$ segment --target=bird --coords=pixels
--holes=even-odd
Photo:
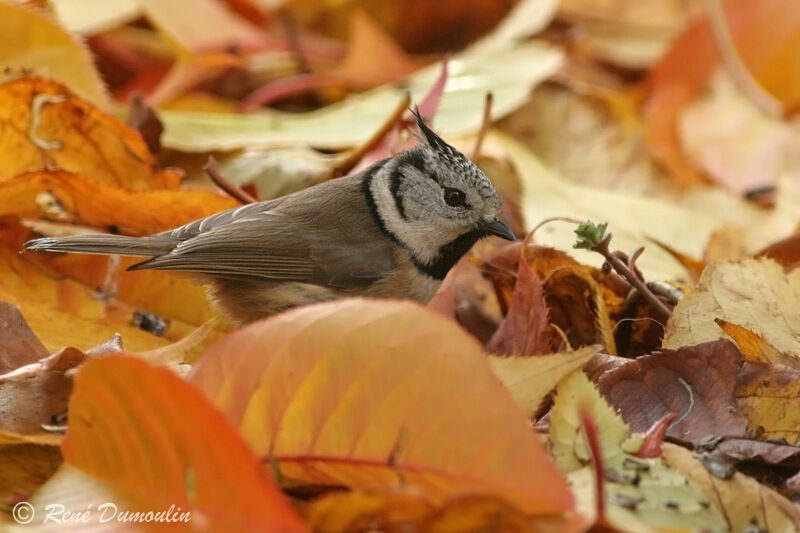
[[[211,302],[237,323],[249,323],[298,306],[351,296],[416,300],[427,304],[450,269],[479,239],[492,235],[514,241],[516,235],[499,219],[501,200],[491,181],[469,158],[447,143],[427,125],[416,108],[417,143],[413,148],[375,163],[360,172],[321,183],[286,196],[232,208],[173,229],[145,237],[98,234],[38,238],[25,243],[25,250],[139,256],[151,258],[131,266],[127,270],[163,270],[183,272],[205,284]]]

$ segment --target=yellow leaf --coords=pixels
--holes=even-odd
[[[91,56],[82,42],[62,28],[47,16],[30,7],[16,6],[0,1],[0,49],[0,64],[4,67],[30,70],[39,74],[46,75],[65,84],[78,94],[103,109],[109,109],[111,105],[109,95],[94,66]]]
[[[414,303],[352,299],[300,308],[251,325],[235,332],[209,350],[197,363],[193,380],[224,411],[265,464],[275,463],[284,477],[306,484],[343,485],[361,489],[418,485],[434,502],[469,492],[499,495],[528,513],[561,513],[572,506],[568,490],[521,411],[494,375],[479,345],[453,322]]]
[[[714,320],[724,332],[732,338],[746,360],[755,363],[760,363],[764,364],[775,363],[784,365],[795,369],[800,370],[800,358],[782,353],[769,344],[762,336],[738,325],[721,319]]]
[[[590,454],[580,422],[580,410],[587,410],[597,427],[598,438],[603,457],[603,463],[606,468],[619,468],[625,459],[621,445],[630,435],[630,430],[623,420],[602,398],[597,390],[581,370],[575,370],[561,381],[556,390],[556,395],[551,415],[549,436],[552,454],[557,464],[563,471],[570,472],[579,469],[590,462]]]
[[[182,177],[173,170],[156,171],[156,162],[139,133],[123,122],[75,95],[60,83],[32,76],[24,77],[0,84],[0,150],[9,155],[0,159],[0,182],[28,171],[58,168],[84,175],[96,181],[132,190],[176,188]]]
[[[750,259],[740,262],[709,265],[703,273],[697,287],[687,293],[675,308],[667,324],[663,342],[664,348],[678,348],[724,337],[724,333],[714,320],[721,319],[747,329],[759,335],[774,348],[786,354],[800,355],[800,272],[798,268],[787,274],[778,263],[767,259]]]
[[[693,456],[692,452],[673,444],[665,443],[662,448],[665,462],[682,473],[699,486],[711,500],[724,513],[726,524],[726,531],[744,531],[749,529],[789,533],[800,531],[800,513],[792,503],[776,492],[760,484],[755,480],[740,473],[735,473],[732,478],[725,480],[715,477]]]
[[[545,396],[568,374],[574,370],[581,367],[600,351],[601,346],[595,345],[572,351],[546,355],[505,357],[495,356],[489,356],[489,361],[493,371],[509,391],[516,402],[529,417],[535,413]]]

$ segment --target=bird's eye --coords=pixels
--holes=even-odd
[[[444,191],[444,199],[447,204],[451,206],[464,206],[466,199],[465,193],[460,190],[452,188],[446,188]]]

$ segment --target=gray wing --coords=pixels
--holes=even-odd
[[[131,270],[150,269],[187,271],[232,279],[304,282],[340,288],[353,288],[367,286],[382,278],[395,267],[395,245],[380,231],[365,208],[361,194],[342,194],[335,189],[336,193],[316,209],[301,204],[317,200],[299,195],[292,200],[252,204],[220,213],[174,230],[171,235],[182,241],[170,252],[133,266]]]

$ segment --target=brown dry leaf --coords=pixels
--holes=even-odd
[[[60,450],[54,446],[45,446],[29,443],[14,445],[0,445],[0,511],[11,510],[16,503],[28,499],[33,492],[53,475],[62,462]],[[0,528],[3,524],[2,515],[0,514]]]
[[[17,307],[7,302],[0,301],[0,376],[9,371],[29,363],[35,362],[49,353],[30,328]]]
[[[582,348],[574,351],[530,357],[519,356],[513,357],[507,357],[489,356],[489,361],[493,371],[509,391],[516,402],[528,417],[532,417],[537,411],[542,401],[547,395],[563,378],[574,370],[581,367],[596,355],[601,349],[600,345],[595,345]]]
[[[790,355],[784,354],[777,350],[765,341],[763,337],[751,331],[736,324],[720,319],[714,320],[724,332],[733,339],[742,354],[747,361],[755,363],[772,363],[781,364],[795,369],[800,371],[800,358]]]
[[[3,37],[0,41],[0,66],[15,69],[23,69],[53,78],[69,86],[74,92],[103,109],[110,109],[111,103],[107,90],[94,65],[92,58],[84,44],[57,24],[48,16],[33,7],[11,5],[7,2],[0,2],[0,33]]]
[[[399,486],[418,486],[436,503],[464,493],[495,494],[530,513],[560,513],[572,506],[569,491],[524,416],[493,373],[479,345],[453,322],[410,302],[349,299],[300,308],[238,330],[210,349],[196,364],[193,381],[213,399],[264,462],[275,464],[286,479],[310,485],[342,485],[362,489]]]
[[[696,459],[690,451],[666,442],[663,447],[664,459],[667,464],[679,471],[700,487],[716,507],[722,510],[727,531],[746,531],[753,530],[790,533],[799,531],[800,513],[793,504],[775,491],[740,473],[735,473],[732,478],[725,480],[716,477],[707,471],[701,462]]]
[[[758,257],[765,257],[775,260],[787,269],[791,270],[800,265],[800,232],[796,232],[785,238],[772,243],[755,254]]]
[[[60,170],[52,170],[26,173],[5,181],[0,181],[0,215],[16,215],[24,217],[53,219],[80,223],[98,227],[116,227],[131,235],[147,235],[174,228],[197,219],[241,204],[230,198],[203,189],[185,189],[138,191],[130,191],[121,186],[100,183],[82,175]]]
[[[230,424],[198,390],[170,371],[128,356],[112,355],[91,360],[78,371],[69,407],[69,428],[61,447],[65,466],[33,496],[32,503],[37,509],[35,525],[40,526],[45,506],[57,501],[69,509],[91,509],[103,502],[115,502],[121,515],[122,511],[163,512],[171,508],[177,513],[190,513],[189,520],[169,524],[170,531],[268,531],[301,532],[306,530],[282,494],[272,483]],[[95,530],[101,513],[90,513],[88,524],[78,524],[83,531]],[[130,524],[115,520],[105,525],[114,531],[130,530]],[[197,438],[199,429],[214,438]],[[137,457],[135,461],[119,459]]]
[[[704,272],[697,287],[687,293],[675,308],[668,322],[663,343],[664,348],[677,348],[723,337],[724,333],[718,326],[714,319],[722,319],[747,329],[759,335],[774,348],[786,354],[800,355],[800,273],[800,269],[786,273],[778,263],[767,259],[750,259],[740,262],[709,265]]]
[[[14,155],[0,159],[0,182],[29,171],[58,168],[84,175],[96,181],[136,191],[177,187],[181,179],[180,173],[170,170],[156,170],[156,162],[138,132],[111,115],[105,113],[57,82],[32,76],[23,77],[0,85],[0,147],[5,153]]]
[[[601,375],[598,381],[598,387],[605,397],[635,432],[644,432],[670,412],[678,414],[678,418],[670,427],[667,434],[688,441],[696,442],[706,437],[719,435],[744,436],[747,431],[747,418],[739,411],[734,394],[737,371],[742,361],[741,354],[729,340],[719,340],[673,350],[665,350],[641,357]]]
[[[551,330],[547,305],[544,295],[541,281],[526,261],[518,261],[517,277],[511,301],[505,317],[487,345],[487,350],[491,353],[501,355],[533,355],[549,353],[551,349]]]
[[[783,438],[791,444],[798,444],[800,440],[800,411],[797,407],[800,402],[800,371],[778,365],[745,364],[738,375],[735,393],[738,406],[747,417],[749,426],[762,438]]]
[[[0,376],[0,404],[2,408],[0,419],[0,430],[22,434],[37,434],[43,424],[53,424],[53,417],[66,411],[68,399],[72,389],[72,378],[65,372],[85,362],[86,354],[74,348],[66,348],[40,361],[30,364]]]

